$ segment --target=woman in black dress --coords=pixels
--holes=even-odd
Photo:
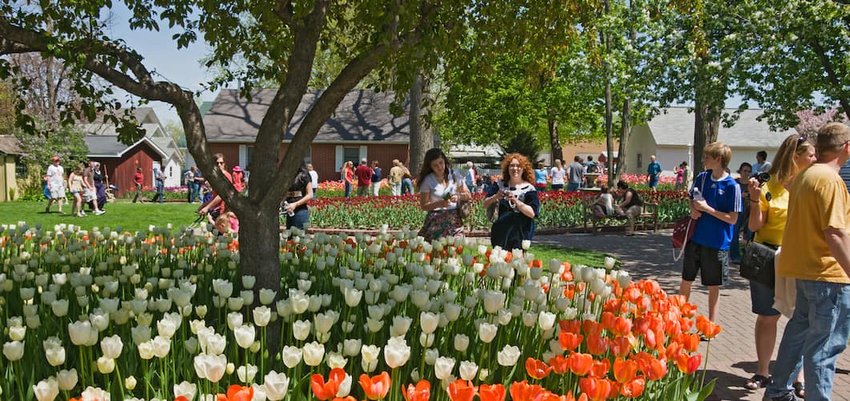
[[[525,156],[517,153],[507,154],[501,165],[503,179],[489,188],[484,203],[485,209],[497,202],[499,211],[498,217],[493,224],[491,232],[491,245],[501,247],[507,250],[521,248],[524,240],[532,240],[535,229],[535,219],[538,215],[540,205],[538,193],[533,184],[535,176],[531,164]]]

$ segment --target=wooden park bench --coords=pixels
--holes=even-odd
[[[591,199],[586,201],[582,202],[583,212],[583,226],[587,231],[596,232],[606,228],[622,227],[625,229],[628,222],[627,216],[608,216],[600,218],[595,216],[592,211],[592,206],[596,199]],[[641,213],[634,218],[634,230],[648,230],[651,228],[656,233],[659,227],[658,210],[658,203],[645,202],[641,209]]]

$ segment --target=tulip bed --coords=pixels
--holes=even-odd
[[[282,281],[279,288],[258,290],[255,278],[238,274],[239,246],[234,239],[201,232],[152,229],[145,232],[84,231],[69,225],[41,228],[21,224],[0,228],[0,321],[5,324],[0,372],[0,397],[5,400],[154,400],[408,400],[494,401],[643,399],[648,400],[703,400],[714,386],[704,383],[698,372],[704,359],[698,351],[700,333],[712,339],[720,330],[680,296],[667,295],[654,280],[633,281],[627,272],[613,269],[615,260],[607,258],[603,267],[574,266],[555,260],[543,262],[520,250],[508,252],[456,238],[426,243],[407,232],[351,237],[316,235],[308,239],[285,230],[280,243]],[[279,337],[271,338],[271,326],[280,323]],[[280,343],[280,352],[269,353],[270,342]]]
[[[339,198],[320,198],[310,202],[311,210],[310,221],[311,227],[324,228],[376,229],[387,223],[391,229],[422,227],[425,214],[419,207],[419,199],[417,195],[394,196]],[[591,193],[544,192],[540,194],[540,212],[537,221],[537,229],[576,227],[582,226],[584,209],[580,203],[597,196]],[[672,222],[688,213],[687,193],[679,191],[662,191],[656,192],[640,191],[643,200],[658,203],[659,221],[663,223]],[[473,229],[488,230],[492,224],[487,220],[482,203],[485,194],[477,193],[473,199],[473,213],[465,223]]]

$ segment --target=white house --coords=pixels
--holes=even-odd
[[[695,116],[685,107],[674,107],[665,109],[647,124],[634,127],[631,132],[626,152],[628,173],[645,173],[651,155],[655,155],[662,167],[664,175],[673,174],[674,169],[683,161],[688,161],[690,166],[693,166],[695,158],[702,155],[692,155],[692,149]],[[763,150],[768,153],[768,162],[772,159],[785,137],[797,131],[792,129],[784,131],[772,131],[766,121],[758,121],[757,118],[762,115],[762,110],[745,110],[732,127],[720,126],[718,140],[732,147],[733,156],[728,168],[734,173],[742,162],[755,163],[757,151]],[[723,112],[732,113],[737,109],[727,109]]]
[[[182,173],[185,160],[183,155],[175,141],[164,129],[153,108],[147,107],[140,107],[135,110],[135,118],[141,127],[145,132],[145,138],[149,139],[160,150],[164,153],[161,166],[162,170],[166,176],[165,185],[167,187],[181,186]],[[78,124],[78,126],[86,135],[105,136],[117,136],[116,128],[114,125],[105,123]],[[154,166],[160,164],[155,161]]]

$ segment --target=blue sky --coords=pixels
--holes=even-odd
[[[188,47],[178,50],[176,44],[172,39],[172,35],[179,31],[167,29],[167,24],[163,23],[159,32],[140,30],[133,31],[128,28],[127,21],[130,13],[120,1],[113,10],[113,18],[114,24],[108,34],[113,37],[125,40],[129,47],[140,53],[144,58],[144,64],[152,71],[156,72],[155,79],[170,81],[192,91],[202,90],[202,84],[212,78],[199,61],[208,54],[208,45],[201,39]],[[179,122],[179,118],[173,108],[163,102],[152,102],[148,104],[153,107],[164,124],[168,121]],[[201,100],[212,100],[217,93],[206,92],[201,94]],[[126,104],[127,94],[122,91],[118,99]]]

